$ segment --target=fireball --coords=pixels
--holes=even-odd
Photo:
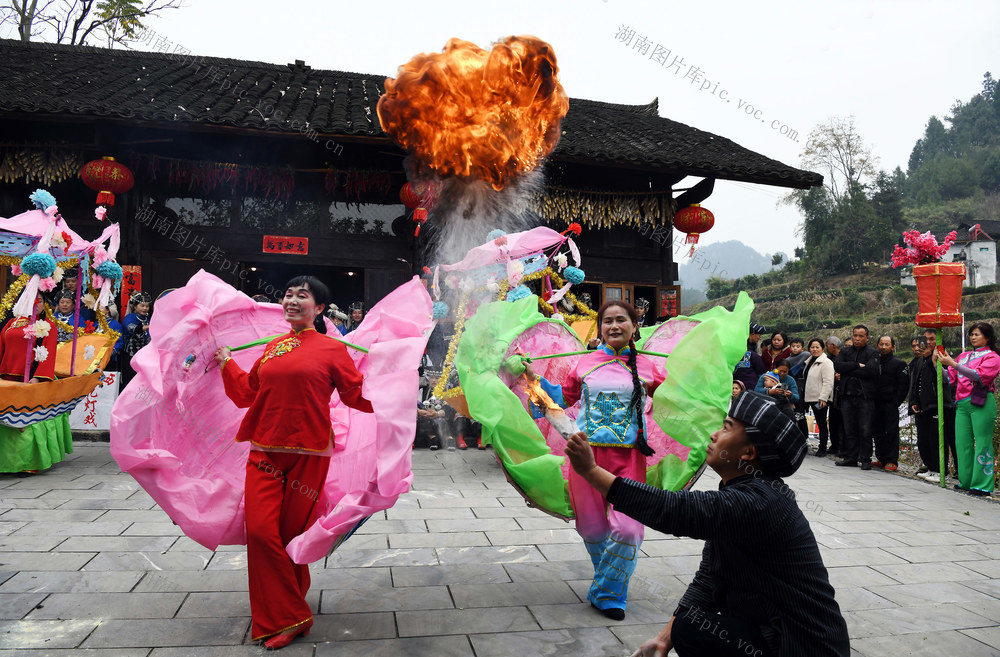
[[[417,159],[417,177],[455,177],[466,180],[483,180],[498,191],[537,166],[555,147],[560,135],[560,122],[568,111],[569,100],[557,77],[558,69],[554,52],[548,43],[531,36],[512,36],[494,45],[489,52],[470,42],[455,38],[448,42],[442,53],[420,54],[399,69],[397,77],[386,79],[385,92],[378,102],[377,111],[383,130]]]

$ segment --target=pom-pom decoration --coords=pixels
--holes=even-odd
[[[46,190],[42,189],[36,189],[33,193],[29,195],[29,199],[37,209],[45,211],[50,207],[56,205],[56,200],[54,196]]]
[[[15,264],[16,265],[11,265],[11,271],[12,275],[16,277],[20,277],[23,273],[23,272],[20,266]]]
[[[526,285],[518,285],[509,290],[506,297],[506,300],[512,302],[531,296],[532,292]]]
[[[86,320],[84,328],[84,334],[91,334],[95,332],[96,328],[92,320]]]
[[[563,274],[567,281],[574,285],[583,283],[585,279],[585,273],[582,269],[572,266],[567,266],[564,271]]]
[[[499,229],[493,229],[488,233],[487,238],[488,241],[494,241],[501,237],[506,236],[506,231]]]
[[[568,257],[564,254],[559,254],[554,257],[555,263],[560,271],[565,268],[568,264]]]
[[[46,253],[35,252],[23,258],[20,266],[23,273],[33,276],[37,275],[41,278],[47,278],[51,276],[56,268],[56,261],[50,254]]]
[[[514,376],[520,376],[526,369],[525,363],[521,355],[514,354],[503,361],[503,368]]]
[[[34,357],[36,362],[44,362],[48,357],[49,353],[47,349],[43,346],[38,346],[34,348]]]
[[[433,317],[435,320],[444,318],[450,313],[450,309],[447,303],[441,301],[433,302]]]
[[[56,283],[60,283],[64,276],[64,270],[58,266],[55,271],[51,277]]]
[[[107,210],[105,206],[98,206],[95,210],[95,218],[100,221],[104,221]]]
[[[95,355],[96,351],[93,345],[88,344],[85,348],[83,356],[85,360],[89,361],[93,359]]]
[[[580,224],[576,222],[572,222],[574,223],[570,223],[566,230],[563,231],[562,234],[572,233],[578,236],[582,233],[582,228]]]
[[[30,327],[34,337],[39,338],[43,338],[47,337],[51,330],[51,326],[46,320],[38,320]],[[28,327],[24,330],[27,334]]]
[[[56,282],[51,276],[46,278],[41,278],[38,284],[38,288],[40,291],[47,292],[54,290],[56,286]]]
[[[121,266],[116,262],[112,260],[105,260],[97,265],[94,270],[95,271],[95,275],[107,280],[116,281],[121,280],[123,273]]]

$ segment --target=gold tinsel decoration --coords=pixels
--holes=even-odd
[[[84,162],[82,153],[57,146],[14,147],[8,146],[0,149],[0,182],[9,183],[20,181],[27,183],[37,182],[47,186],[78,176]]]
[[[440,399],[448,399],[461,395],[462,391],[460,385],[446,390],[447,381],[454,368],[454,361],[458,346],[464,329],[465,318],[465,308],[472,293],[466,293],[462,297],[456,313],[458,318],[455,325],[455,331],[450,341],[448,350],[439,380],[433,391],[433,395]],[[579,310],[581,314],[563,314],[564,322],[568,324],[578,321],[596,320],[597,313],[578,300],[572,293],[567,292],[565,296]],[[547,267],[522,277],[521,282],[528,282],[541,279],[546,276],[550,276],[554,282],[556,287],[562,287],[566,281],[550,267]],[[499,281],[496,302],[505,299],[510,287],[509,282],[506,278]],[[558,312],[552,305],[545,301],[541,297],[537,297],[539,304],[550,316]]]
[[[667,225],[672,219],[674,211],[672,198],[669,193],[624,193],[574,190],[549,187],[543,192],[529,198],[529,207],[534,213],[549,223],[578,222],[588,227],[607,228],[618,226],[638,227],[645,222],[650,222],[654,225]]]
[[[12,308],[21,292],[30,279],[29,275],[23,274],[13,282],[0,301],[0,317],[4,317]],[[108,342],[113,345],[119,338],[121,334],[111,329],[107,322],[106,313],[99,307],[95,307],[95,312],[98,320],[98,324],[104,334],[108,336]],[[46,304],[45,308],[46,318],[64,330],[72,333],[73,329],[72,325],[55,318],[52,308]],[[0,257],[0,266],[20,265],[21,257],[5,255]],[[58,267],[64,270],[76,267],[79,263],[79,258],[74,258],[56,263]],[[99,292],[88,282],[85,292],[93,295],[96,300]]]

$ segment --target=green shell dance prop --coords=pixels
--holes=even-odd
[[[454,362],[472,417],[481,423],[483,440],[492,445],[510,480],[532,504],[551,514],[572,519],[567,482],[568,463],[563,452],[564,441],[545,419],[533,420],[529,412],[521,378],[502,367],[518,348],[531,357],[584,349],[573,330],[563,322],[547,318],[538,311],[537,299],[532,296],[513,302],[485,303],[466,323]],[[688,317],[676,317],[645,332],[638,348],[667,354],[665,381],[657,388],[646,411],[647,440],[657,453],[647,459],[646,483],[667,490],[679,490],[693,484],[704,466],[705,450],[711,434],[720,428],[728,411],[732,387],[732,370],[746,351],[747,328],[754,305],[749,296],[741,292],[732,311],[719,307]],[[534,372],[556,383],[563,381],[581,355],[533,361]],[[575,417],[574,409],[566,409],[569,416]]]

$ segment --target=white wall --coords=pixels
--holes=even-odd
[[[979,287],[997,283],[1000,278],[998,274],[997,243],[989,240],[979,240],[953,244],[941,262],[962,261],[955,258],[964,252],[967,276],[963,283],[963,287]],[[912,267],[900,268],[900,285],[914,285],[915,281],[912,275]]]

